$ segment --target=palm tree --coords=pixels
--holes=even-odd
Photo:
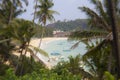
[[[38,19],[38,20],[40,24],[40,25],[45,27],[46,25],[47,19],[49,21],[53,21],[54,19],[53,14],[57,13],[58,12],[54,11],[50,9],[52,8],[54,4],[53,4],[52,0],[38,0],[40,4],[41,5],[37,5],[38,12],[37,10],[36,13],[36,19]],[[44,32],[44,28],[43,28],[41,33],[42,33],[40,41],[39,46],[40,47],[43,36]]]
[[[15,18],[19,15],[24,12],[21,8],[22,8],[22,2],[21,4],[20,0],[4,0],[0,2],[1,3],[0,8],[0,19],[2,20],[0,20],[2,24],[0,24],[0,25],[4,27],[0,27],[1,28],[0,30],[1,30],[0,34],[1,38],[0,47],[1,47],[0,58],[1,60],[1,55],[3,56],[2,60],[3,62],[7,60],[8,61],[10,62],[10,65],[16,66],[16,71],[14,71],[20,75],[23,75],[24,71],[25,64],[23,63],[24,64],[20,64],[25,61],[23,60],[27,60],[26,59],[25,57],[28,52],[32,55],[30,56],[36,58],[39,60],[39,59],[35,54],[34,56],[34,51],[32,50],[36,50],[40,52],[40,53],[46,55],[44,56],[48,56],[47,53],[42,50],[39,49],[31,45],[29,45],[31,38],[35,34],[34,27],[32,27],[33,24],[31,22],[22,20],[14,20],[14,18]],[[21,56],[16,59],[17,63],[13,63],[15,62],[12,60],[13,55],[11,54],[10,53],[10,52],[15,51],[17,51],[15,50],[19,51],[20,55]],[[18,42],[15,44],[14,40]],[[16,46],[20,46],[17,48],[16,50]],[[27,0],[22,0],[25,1]],[[12,47],[11,45],[12,43]],[[26,3],[27,5],[27,2]]]
[[[0,3],[0,26],[1,24],[0,29],[1,31],[0,36],[0,40],[5,41],[5,42],[0,43],[0,45],[1,51],[4,51],[2,52],[0,52],[0,55],[4,54],[5,55],[5,59],[8,59],[9,55],[10,54],[13,47],[13,45],[11,43],[11,35],[10,35],[7,33],[9,29],[7,28],[13,18],[15,18],[19,15],[21,14],[22,10],[17,8],[20,7],[15,5],[17,5],[19,1],[17,3],[17,0],[12,0],[14,1],[8,0],[1,0]],[[11,12],[11,5],[13,9],[13,12]],[[15,3],[12,3],[13,2]]]
[[[109,11],[110,15],[109,13],[110,16],[112,28],[113,38],[113,47],[115,48],[113,48],[116,60],[117,64],[117,71],[118,69],[117,74],[117,79],[119,79],[120,77],[120,69],[119,71],[120,65],[120,52],[119,48],[120,50],[120,45],[119,34],[119,30],[120,30],[118,26],[117,18],[117,14],[115,5],[116,5],[115,1],[111,0],[108,0],[109,4],[110,2],[109,7]]]
[[[21,8],[23,7],[22,4],[22,2],[25,2],[26,5],[28,5],[28,1],[26,0],[21,0],[23,1],[19,0],[1,0],[0,5],[1,3],[0,7],[1,5],[1,11],[7,9],[7,12],[2,12],[7,14],[8,14],[7,17],[8,17],[7,20],[8,20],[7,24],[9,24],[12,19],[16,17],[15,15],[17,14],[17,15],[21,12],[22,12]],[[5,14],[3,15],[0,16],[7,16]]]
[[[35,4],[34,10],[35,8],[33,19],[33,23],[35,23],[35,17],[37,9],[37,4],[38,0],[34,0]]]
[[[87,53],[83,56],[84,60],[86,57],[86,61],[88,59],[87,63],[89,60],[90,59],[88,58],[92,59],[96,57],[97,56],[92,56],[93,55],[95,55],[97,49],[99,52],[97,53],[98,56],[98,53],[100,54],[102,54],[102,51],[101,53],[99,53],[100,51],[103,47],[103,49],[109,45],[110,43],[112,46],[111,42],[113,38],[114,38],[112,34],[113,30],[111,23],[111,16],[109,14],[110,8],[108,0],[104,1],[104,6],[100,0],[91,0],[91,2],[95,5],[96,9],[96,11],[89,9],[91,8],[85,7],[79,7],[79,9],[80,9],[86,13],[89,16],[90,20],[89,18],[89,23],[93,28],[93,26],[98,28],[99,29],[105,30],[104,31],[106,34],[107,32],[107,36],[105,33],[104,36],[103,36],[103,32],[100,36],[100,31],[98,35],[98,32],[94,32],[96,34],[93,34],[93,31],[92,30],[92,34],[89,30],[85,32],[84,31],[82,32],[72,32],[74,33],[70,36],[75,39],[80,39],[80,40],[85,42],[86,44],[85,40],[90,40],[94,37],[92,36],[98,36],[99,39],[100,37],[101,36],[104,38],[103,39],[99,44],[97,42],[97,45],[91,49],[89,49]],[[115,7],[114,5],[114,9],[116,13],[113,14],[115,14],[114,17],[117,16],[118,19],[119,17],[119,10],[118,5],[117,7],[118,4],[118,0],[114,0],[116,1],[111,2],[117,5]],[[108,55],[109,56],[110,56],[110,57],[109,60],[110,60],[111,57],[112,59],[113,57],[111,56],[109,55],[112,55],[111,54],[115,56],[115,55],[114,54],[116,53],[110,53],[112,52],[111,49]],[[111,65],[112,61],[111,61],[109,62]],[[115,58],[114,56],[114,58],[114,59],[118,59],[119,58]],[[106,58],[108,62],[107,56],[106,57]],[[77,35],[74,34],[78,33],[77,34]],[[80,42],[79,40],[78,44]],[[118,63],[114,64],[117,65],[117,64]],[[102,78],[101,76],[100,80]],[[113,48],[114,50],[114,45]],[[105,52],[104,55],[106,54]],[[91,64],[94,65],[96,64]],[[90,57],[90,56],[92,57],[90,58]],[[117,61],[119,60],[115,60]],[[90,63],[89,65],[91,65]],[[105,70],[107,70],[106,68]],[[88,46],[88,43],[87,44]]]
[[[71,56],[69,57],[69,61],[67,65],[68,65],[68,68],[70,72],[74,74],[78,74],[82,75],[82,79],[86,79],[85,78],[89,79],[93,79],[93,75],[92,75],[88,72],[84,70],[82,66],[84,65],[80,63],[82,62],[80,55],[75,56],[77,57],[73,57]]]
[[[15,72],[19,75],[23,75],[24,71],[23,68],[24,70],[25,64],[23,63],[22,65],[22,61],[23,62],[25,62],[23,61],[27,59],[25,57],[27,53],[30,53],[31,57],[35,59],[39,59],[38,60],[40,59],[34,54],[34,50],[38,51],[42,54],[46,56],[48,56],[46,52],[40,49],[37,49],[39,48],[33,46],[29,44],[31,39],[34,35],[36,31],[35,32],[35,27],[31,26],[35,23],[33,23],[29,21],[16,19],[12,21],[8,28],[9,28],[9,32],[8,30],[9,35],[13,36],[12,37],[12,42],[15,46],[15,49],[14,47],[13,51],[17,51],[18,54],[20,54],[20,58],[19,56],[17,64],[13,65],[16,66],[16,70]],[[45,63],[44,65],[46,66]],[[16,47],[17,46],[19,47]]]

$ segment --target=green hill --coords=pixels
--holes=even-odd
[[[50,27],[54,29],[55,30],[69,31],[71,31],[80,29],[84,30],[82,29],[88,29],[88,27],[87,23],[88,23],[87,19],[75,19],[77,20],[64,21],[66,20],[62,21],[58,21],[54,23],[46,25],[48,26],[46,27]]]

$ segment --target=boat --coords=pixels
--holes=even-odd
[[[69,49],[67,49],[62,51],[66,52],[70,52],[72,50]]]
[[[69,52],[72,51],[68,48],[65,48],[64,47],[63,52]]]
[[[56,56],[60,55],[60,53],[54,52],[53,52],[49,54]]]

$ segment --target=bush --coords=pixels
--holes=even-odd
[[[62,72],[62,73],[63,74],[59,75],[56,73],[50,70],[44,69],[40,69],[39,71],[35,72],[35,71],[30,74],[27,74],[23,76],[19,77],[14,74],[14,70],[13,69],[9,69],[6,71],[6,75],[5,76],[1,76],[0,79],[1,80],[80,80],[80,75],[74,75],[69,72],[68,71],[67,69],[63,69]]]

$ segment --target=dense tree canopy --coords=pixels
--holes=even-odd
[[[90,27],[86,24],[88,23],[87,19],[75,19],[77,20],[65,21],[58,21],[54,23],[46,25],[48,26],[46,27],[50,27],[55,29],[53,30],[58,30],[67,31],[80,30],[88,29]]]

